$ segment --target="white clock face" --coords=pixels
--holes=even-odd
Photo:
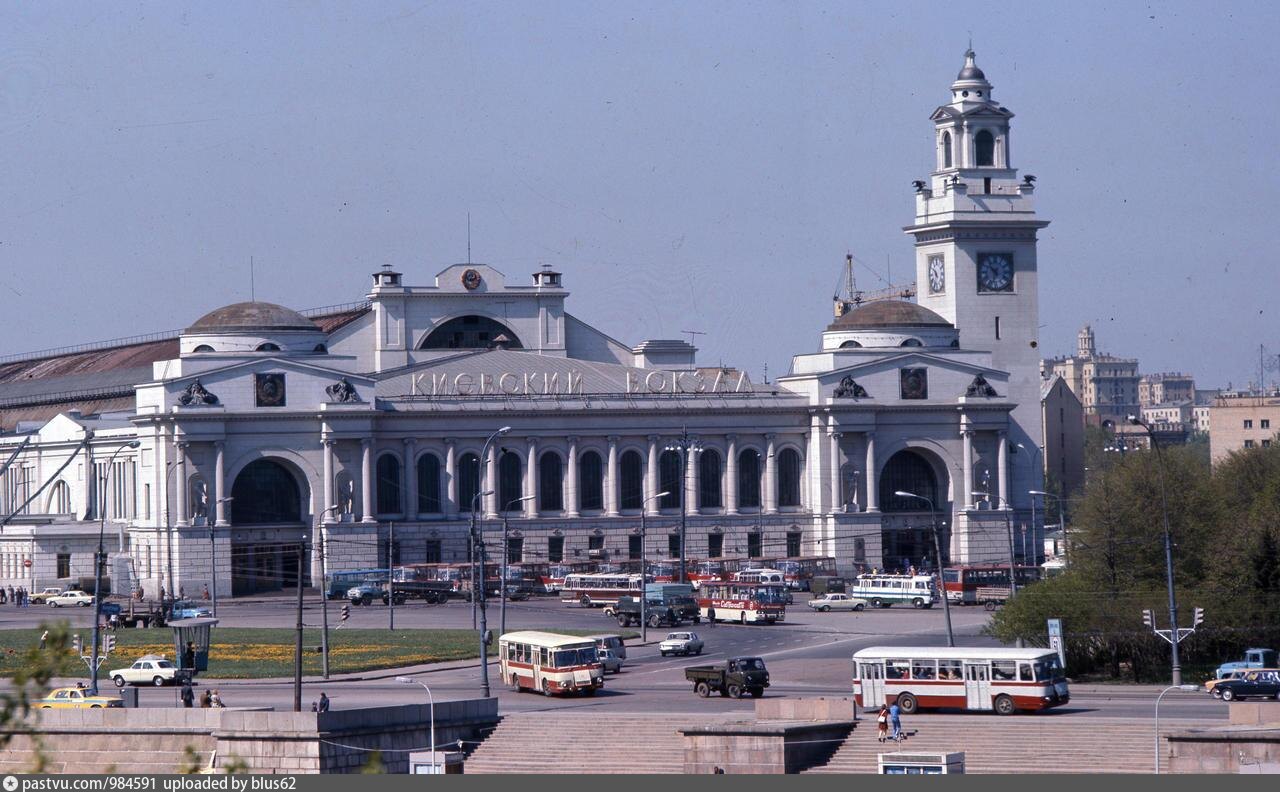
[[[978,270],[979,287],[985,291],[1011,291],[1013,280],[1013,267],[1010,254],[990,253],[981,255]]]
[[[943,256],[933,256],[929,257],[928,277],[930,293],[940,293],[944,291],[945,285],[945,264]]]

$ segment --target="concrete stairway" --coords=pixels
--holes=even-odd
[[[1151,719],[1067,718],[1055,714],[1002,716],[988,715],[914,715],[904,719],[904,729],[919,732],[899,745],[877,742],[874,718],[866,716],[826,764],[807,771],[813,773],[877,773],[877,754],[895,752],[924,753],[965,751],[966,774],[1048,773],[1154,773],[1155,736]],[[1204,724],[1161,722],[1161,733]]]
[[[679,774],[683,769],[684,753],[683,738],[678,729],[685,726],[725,719],[717,716],[613,713],[603,708],[589,713],[539,712],[508,714],[465,762],[465,774],[523,773]]]
[[[151,734],[146,736],[146,752],[131,750],[137,747],[129,744],[127,735],[54,733],[42,735],[47,763],[43,772],[58,774],[74,773],[161,774],[175,774],[191,762],[185,748],[194,750],[197,765],[202,768],[208,766],[213,749],[213,738],[204,734]],[[28,735],[17,735],[0,754],[0,774],[32,772],[36,759],[36,752]]]

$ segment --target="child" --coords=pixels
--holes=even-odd
[[[877,740],[882,743],[888,738],[889,718],[889,712],[887,706],[882,705],[877,716]]]

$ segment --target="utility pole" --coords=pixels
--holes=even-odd
[[[688,500],[687,484],[686,480],[689,456],[690,452],[702,450],[700,444],[695,440],[691,441],[686,426],[683,426],[678,439],[668,444],[665,450],[678,452],[680,456],[679,487],[678,503],[680,511],[680,546],[679,583],[687,583],[686,559],[687,555],[686,544]]]
[[[394,527],[394,521],[390,521],[389,526],[388,563],[388,588],[389,626],[389,630],[394,631],[395,627],[394,614],[395,616],[395,607],[394,570],[396,554],[395,550]]]
[[[302,566],[304,562],[305,548],[305,540],[300,540],[297,549],[297,575],[296,584],[297,588],[296,603],[296,632],[294,666],[294,712],[302,712],[302,694],[301,690],[302,670],[303,635],[303,603]]]

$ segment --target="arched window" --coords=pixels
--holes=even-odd
[[[541,456],[539,462],[539,479],[538,508],[542,511],[556,512],[563,510],[563,467],[560,455],[553,451],[548,451]]]
[[[193,349],[193,353],[201,353],[214,352],[214,349],[211,345],[203,344],[198,346]]]
[[[480,491],[480,465],[478,456],[473,453],[468,453],[459,458],[457,471],[458,483],[459,510],[463,512],[471,512],[476,501],[476,496]]]
[[[71,501],[71,492],[69,486],[65,481],[59,480],[54,486],[50,495],[48,513],[57,514],[68,514],[72,513]]]
[[[800,455],[795,449],[787,448],[781,451],[778,456],[778,473],[777,490],[778,506],[783,507],[797,507],[801,505],[800,491],[801,467]]]
[[[427,453],[418,458],[416,467],[418,488],[418,500],[417,509],[418,513],[435,514],[442,513],[441,482],[441,467],[439,459],[433,454]]]
[[[840,344],[840,348],[858,348],[862,347],[862,344],[855,340],[848,340]]]
[[[498,465],[499,483],[498,491],[499,497],[499,511],[506,511],[519,510],[521,505],[518,501],[523,496],[522,487],[522,466],[520,457],[512,452],[505,452],[500,456]]]
[[[923,343],[919,339],[913,338],[908,338],[901,343],[899,347],[922,347]]]
[[[208,497],[207,484],[201,475],[197,473],[188,478],[188,503],[189,519],[198,520],[208,517]]]
[[[942,137],[943,157],[943,168],[951,168],[953,163],[952,146],[952,139],[949,132],[944,132]]]
[[[643,505],[643,489],[644,467],[642,457],[636,450],[629,450],[622,454],[620,461],[619,504],[620,509],[640,509]]]
[[[698,460],[699,468],[699,507],[705,509],[722,507],[722,476],[721,455],[714,449],[706,449],[701,452]]]
[[[509,349],[518,349],[523,347],[517,335],[504,324],[488,317],[475,315],[468,315],[455,318],[444,323],[432,331],[422,343],[419,349],[437,349],[446,348],[469,349],[486,349],[494,346],[494,341],[500,335],[506,335],[507,341],[503,345]]]
[[[904,498],[893,495],[897,491],[908,492],[931,500],[936,510],[944,507],[939,503],[937,479],[932,467],[925,458],[912,450],[903,450],[893,455],[882,470],[879,483],[880,506],[883,511],[924,511],[928,509],[926,502],[913,498]]]
[[[661,508],[679,508],[682,502],[681,479],[681,458],[678,452],[671,450],[665,450],[659,456],[659,491],[666,493],[658,500]]]
[[[738,480],[739,506],[747,508],[759,508],[761,504],[761,473],[760,454],[753,449],[746,449],[739,453],[738,468]]]
[[[258,459],[246,466],[237,476],[232,489],[232,523],[239,525],[290,523],[301,523],[301,496],[299,486],[293,475],[280,463],[270,459]]]
[[[402,500],[401,461],[393,454],[384,454],[378,458],[376,467],[377,483],[377,513],[390,515],[403,513]]]
[[[601,456],[596,451],[587,451],[581,455],[579,462],[579,473],[580,511],[603,510],[603,468]]]
[[[280,351],[280,347],[276,343],[267,342],[260,345],[256,349],[256,351],[263,352],[273,352]]]
[[[982,130],[974,137],[976,166],[994,166],[994,159],[995,139],[989,130]]]

